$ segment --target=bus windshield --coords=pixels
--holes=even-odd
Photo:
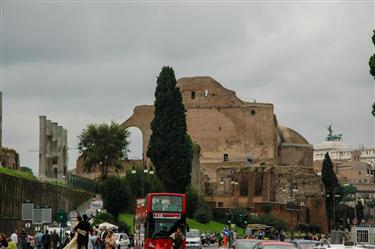
[[[173,233],[174,233],[179,225],[179,220],[171,219],[165,220],[167,219],[158,219],[157,220],[153,220],[153,221],[148,223],[147,230],[146,234],[147,233],[146,237],[151,238],[167,238]]]
[[[159,211],[166,212],[182,212],[182,197],[180,196],[153,196],[152,199],[152,211],[161,212]]]

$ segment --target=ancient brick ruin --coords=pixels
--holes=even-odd
[[[202,187],[201,191],[205,193],[206,199],[212,203],[216,208],[225,208],[238,206],[256,210],[256,206],[264,203],[285,204],[289,202],[296,203],[302,213],[295,215],[297,219],[291,225],[306,222],[302,214],[312,199],[319,201],[324,197],[323,187],[319,177],[313,172],[313,146],[309,144],[305,138],[290,128],[279,126],[272,103],[244,102],[237,97],[234,91],[225,88],[211,77],[186,77],[178,80],[177,85],[182,93],[186,114],[188,132],[195,143],[199,144],[201,149],[199,161],[201,174],[195,174],[194,181],[204,181],[204,184],[195,184]],[[122,124],[123,128],[136,127],[141,130],[143,137],[143,155],[147,155],[147,148],[151,132],[150,125],[154,115],[154,105],[143,105],[135,107],[133,115]],[[315,214],[315,224],[326,226],[325,213],[320,210],[325,207],[309,207],[309,213]],[[148,163],[150,159],[144,158]]]

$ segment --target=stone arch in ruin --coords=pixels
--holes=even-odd
[[[139,106],[135,107],[132,116],[120,125],[123,128],[135,127],[137,128],[141,131],[142,135],[142,149],[143,161],[144,159],[147,164],[151,161],[147,158],[147,150],[149,142],[150,137],[152,132],[151,129],[151,123],[153,119],[154,115],[154,106],[152,105],[141,105],[143,106]]]

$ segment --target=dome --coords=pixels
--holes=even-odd
[[[286,143],[301,144],[309,144],[309,143],[304,137],[294,130],[286,127],[280,126],[279,125],[279,129],[281,140],[282,143]]]
[[[315,145],[314,146],[314,150],[326,150],[328,151],[337,150],[341,151],[350,150],[350,147],[341,141],[325,141]]]

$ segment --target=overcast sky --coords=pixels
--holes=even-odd
[[[236,2],[175,3],[161,2],[68,2],[2,1],[2,46],[3,124],[3,144],[20,152],[21,165],[31,167],[37,174],[38,164],[38,152],[27,152],[38,149],[39,130],[38,115],[44,115],[68,129],[69,141],[69,168],[75,167],[77,137],[87,124],[113,120],[121,123],[128,118],[136,105],[153,103],[156,77],[163,65],[173,66],[177,77],[210,75],[227,88],[234,90],[242,100],[273,103],[279,124],[295,129],[313,145],[323,141],[327,133],[326,128],[329,124],[333,125],[334,132],[342,133],[344,142],[356,149],[361,143],[367,147],[374,146],[375,128],[374,118],[370,115],[370,106],[375,100],[375,83],[368,73],[368,58],[373,51],[371,37],[374,27],[374,3],[368,2],[303,2]],[[131,156],[141,156],[141,139],[138,131],[132,134]]]

